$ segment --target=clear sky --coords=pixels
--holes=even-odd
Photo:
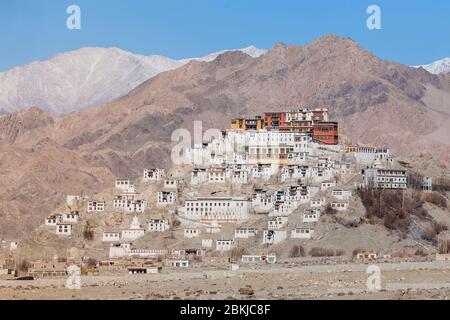
[[[46,60],[55,54],[86,46],[117,47],[139,54],[160,54],[175,58],[201,56],[214,51],[251,45],[267,49],[279,41],[288,44],[303,45],[323,35],[331,33],[352,38],[381,58],[411,65],[427,63],[450,56],[450,0],[444,0],[273,0],[69,0],[0,0],[0,71],[36,60]],[[66,29],[67,7],[73,3],[81,7],[81,30],[70,30]],[[366,25],[367,16],[366,9],[371,4],[380,5],[382,30],[369,30]]]

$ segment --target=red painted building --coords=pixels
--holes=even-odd
[[[324,144],[333,145],[337,145],[339,141],[338,132],[338,123],[336,122],[318,122],[314,124],[313,129],[313,133],[312,135],[313,141],[318,142]]]
[[[271,112],[269,113],[265,113],[264,116],[264,123],[267,129],[271,129],[278,128],[285,125],[286,123],[286,113],[284,112]]]
[[[337,145],[339,141],[338,132],[338,122],[328,122],[328,109],[323,108],[311,110],[303,109],[295,111],[281,112],[269,112],[264,114],[264,125],[267,130],[278,130],[284,132],[307,132],[311,133],[313,140],[318,143],[330,145]]]

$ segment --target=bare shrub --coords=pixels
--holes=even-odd
[[[327,205],[324,211],[324,214],[329,215],[335,215],[337,214],[337,210],[335,210],[335,209],[331,207],[331,204],[327,204]]]
[[[413,213],[420,218],[424,219],[428,217],[429,217],[429,215],[428,211],[424,208],[423,207],[419,207],[415,209]]]
[[[433,189],[441,192],[450,191],[450,180],[446,178],[442,177],[437,179],[436,180],[433,184]]]
[[[359,189],[358,194],[366,210],[366,216],[371,224],[375,224],[379,221],[382,221],[385,227],[392,230],[398,230],[403,234],[407,234],[410,221],[410,212],[412,212],[414,208],[420,208],[422,204],[417,198],[415,200],[400,190],[389,190],[367,189]]]
[[[396,230],[402,231],[403,233],[407,233],[410,222],[409,215],[406,211],[405,209],[400,208],[392,211],[385,215],[384,220],[384,224],[386,228]]]
[[[230,255],[231,259],[235,261],[239,260],[242,256],[242,255],[246,255],[248,252],[246,251],[248,250],[243,247],[236,247],[232,249]]]
[[[437,222],[433,222],[432,226],[423,230],[423,233],[422,238],[425,240],[435,242],[437,241],[437,236],[442,232],[448,230],[447,226],[443,224]]]
[[[411,257],[413,255],[411,251],[407,249],[405,249],[405,248],[401,250],[394,253],[393,256],[396,257],[404,258]]]
[[[421,191],[413,190],[412,194],[412,198],[414,201],[419,202],[423,201],[423,193]]]
[[[423,176],[415,172],[411,171],[409,171],[408,176],[408,185],[412,188],[417,190],[421,190],[423,178]]]
[[[439,234],[443,232],[443,231],[447,231],[448,229],[448,227],[446,225],[436,222],[433,225],[434,229],[438,235]]]
[[[327,257],[340,256],[345,255],[345,251],[344,250],[340,250],[328,249],[318,247],[314,247],[309,251],[309,255],[313,257]]]
[[[424,257],[428,255],[424,250],[423,248],[418,248],[415,253],[415,257],[416,256]]]
[[[446,254],[450,252],[450,241],[448,242],[446,242],[439,244],[439,253],[442,254]]]
[[[309,251],[309,255],[313,257],[322,257],[326,256],[327,252],[327,250],[323,248],[314,247]]]
[[[299,245],[295,245],[291,248],[290,252],[289,257],[294,258],[301,257],[305,257],[305,250],[303,246]]]
[[[425,197],[424,196],[426,202],[431,203],[441,208],[447,209],[447,199],[442,195],[436,192],[434,192],[432,193],[426,194]]]

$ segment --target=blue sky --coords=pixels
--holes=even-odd
[[[303,45],[323,35],[331,33],[352,38],[383,59],[409,64],[422,64],[450,56],[450,0],[426,0],[310,0],[126,0],[0,0],[0,71],[36,60],[45,60],[58,53],[86,46],[117,47],[140,54],[160,54],[175,58],[193,57],[228,48],[238,48],[250,45],[268,49],[278,42],[297,45]],[[82,30],[68,30],[66,26],[66,8],[72,4],[80,5],[82,14]],[[372,4],[380,5],[382,15],[382,30],[368,30],[366,26],[366,8]]]

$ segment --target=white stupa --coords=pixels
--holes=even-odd
[[[141,229],[140,223],[137,216],[134,216],[134,217],[130,225],[130,230],[134,230]]]

